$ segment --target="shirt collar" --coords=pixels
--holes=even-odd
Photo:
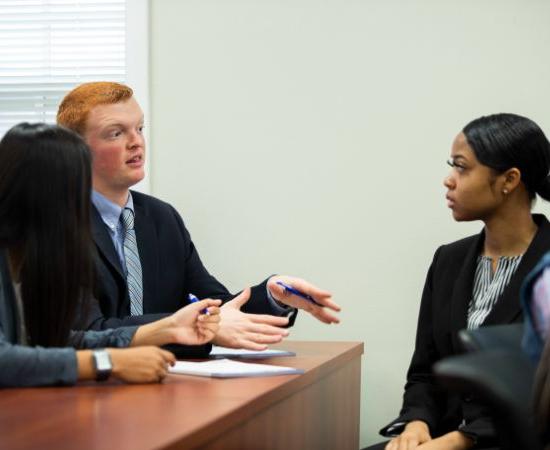
[[[112,230],[116,230],[120,220],[122,209],[119,205],[113,202],[95,190],[92,190],[92,203],[97,209],[104,223]],[[134,207],[131,192],[129,192],[128,199],[124,208],[129,208],[134,214]]]

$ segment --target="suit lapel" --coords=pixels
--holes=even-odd
[[[108,230],[95,206],[92,205],[91,217],[93,238],[99,252],[125,281],[125,277],[122,270],[119,259],[110,236]]]
[[[527,250],[524,254],[519,265],[507,286],[496,304],[486,318],[482,325],[490,325],[513,322],[517,317],[521,315],[521,307],[519,294],[521,285],[529,273],[537,264],[542,257],[550,248],[550,224],[544,217],[536,215],[534,217],[538,225],[538,229],[536,234]]]
[[[158,242],[155,224],[138,194],[132,192],[134,202],[135,220],[135,229],[138,248],[142,269],[143,303],[144,313],[151,312],[149,306],[150,299],[155,299],[156,285],[158,266]]]
[[[461,348],[459,343],[457,334],[459,330],[466,328],[467,322],[467,310],[472,296],[473,284],[478,256],[480,252],[480,248],[484,238],[484,234],[482,231],[472,242],[467,250],[462,265],[461,261],[457,261],[462,267],[454,283],[451,302],[451,337],[454,349]]]

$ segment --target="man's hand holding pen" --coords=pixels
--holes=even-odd
[[[337,312],[341,310],[340,306],[333,301],[331,293],[321,289],[302,279],[288,276],[278,275],[270,278],[266,284],[273,298],[279,302],[291,307],[305,310],[322,322],[329,324],[334,323],[339,323],[339,318],[330,312],[330,310]]]

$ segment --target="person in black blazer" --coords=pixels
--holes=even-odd
[[[425,282],[419,314],[415,348],[407,376],[402,408],[398,417],[380,431],[382,435],[394,438],[390,441],[369,447],[370,449],[411,450],[494,448],[498,446],[491,420],[483,406],[472,396],[460,396],[449,392],[435,383],[431,368],[436,361],[462,351],[456,336],[459,329],[522,321],[522,312],[519,296],[521,282],[550,247],[550,224],[543,215],[531,215],[531,207],[537,193],[546,200],[550,199],[550,144],[541,129],[529,119],[511,114],[496,114],[471,121],[454,140],[449,163],[452,168],[444,183],[447,190],[446,199],[456,221],[480,220],[485,224],[481,233],[441,247],[436,251]]]
[[[549,279],[550,269],[550,252],[547,252],[537,265],[526,278],[521,289],[521,295],[524,317],[524,335],[522,341],[522,349],[537,366],[533,385],[532,402],[534,423],[546,450],[550,449],[550,341],[548,337],[550,333],[550,298]]]
[[[238,300],[206,270],[179,214],[168,204],[153,197],[128,190],[144,177],[145,143],[142,132],[144,117],[130,87],[118,83],[94,82],[81,85],[69,92],[60,104],[57,116],[58,123],[80,134],[91,148],[93,155],[93,193],[92,226],[98,255],[97,262],[98,283],[96,295],[99,303],[98,314],[90,318],[89,327],[95,329],[148,322],[163,316],[186,304],[188,295],[223,299],[222,320],[214,343],[231,347],[254,349],[265,349],[267,344],[278,342],[289,333],[286,327],[293,324],[297,309],[303,309],[324,323],[338,323],[338,318],[329,311],[341,310],[329,293],[299,278],[283,276],[273,276],[249,290]],[[122,243],[120,219],[125,209],[133,209],[137,245],[141,267],[142,287],[137,289],[142,298],[133,313],[127,278],[132,274],[123,268],[126,253],[121,252]],[[202,356],[210,350],[206,348],[190,350],[181,356]],[[292,287],[314,300],[314,302],[293,294]],[[283,288],[278,282],[286,283],[291,289]]]
[[[83,311],[91,297],[93,258],[89,213],[90,209],[91,175],[89,150],[80,137],[71,131],[56,126],[22,123],[11,128],[0,142],[0,387],[56,385],[70,385],[81,379],[106,380],[110,375],[127,382],[154,382],[162,380],[175,360],[172,354],[155,346],[169,343],[202,344],[212,339],[218,327],[220,301],[208,299],[183,308],[168,317],[140,327],[134,326],[101,331],[73,331],[72,325],[78,316],[79,305]],[[136,348],[126,349],[112,348],[129,346]],[[200,314],[205,307],[209,314]]]

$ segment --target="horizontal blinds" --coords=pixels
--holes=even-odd
[[[81,0],[77,1],[63,0],[20,0],[12,1],[0,0],[0,137],[14,124],[24,121],[34,122],[43,121],[53,123],[60,100],[74,86],[87,81],[109,80],[124,82],[126,75],[125,44],[125,0]]]

